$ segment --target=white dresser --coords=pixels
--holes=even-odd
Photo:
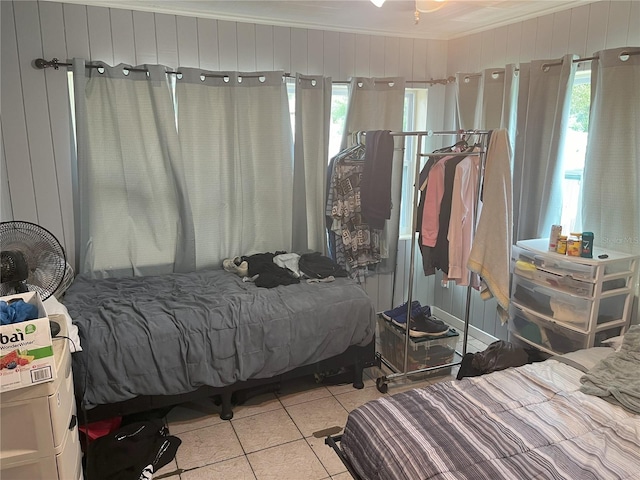
[[[81,451],[78,432],[71,366],[71,356],[67,339],[57,338],[53,342],[57,374],[57,380],[4,393],[0,399],[0,479],[5,480],[78,480],[83,478],[81,460]],[[62,319],[60,335],[66,335],[66,324]]]
[[[512,257],[516,261],[513,271],[509,328],[510,338],[529,344],[549,354],[559,354],[599,345],[604,340],[624,333],[629,326],[633,296],[634,281],[638,266],[638,258],[632,255],[612,251],[594,250],[592,259],[563,255],[548,251],[548,239],[520,240],[514,248]],[[597,257],[604,252],[609,256],[603,259]]]

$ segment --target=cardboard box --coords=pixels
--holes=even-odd
[[[459,333],[451,328],[445,335],[434,337],[410,338],[408,354],[408,371],[412,371],[445,364],[453,362]],[[381,353],[385,359],[401,372],[404,366],[405,336],[405,330],[380,316],[378,320],[378,333],[380,340]],[[433,371],[433,375],[441,375],[449,373],[444,369]]]
[[[0,326],[0,392],[6,392],[54,380],[56,376],[55,361],[49,319],[39,294],[34,291],[0,298],[7,303],[13,299],[20,298],[26,302],[36,306],[38,310],[38,319]]]

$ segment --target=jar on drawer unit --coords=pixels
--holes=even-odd
[[[581,237],[581,233],[571,233],[567,241],[567,255],[571,256],[575,256],[579,257],[581,253],[582,246]]]

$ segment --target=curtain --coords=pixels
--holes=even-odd
[[[570,94],[577,65],[572,61],[575,55],[565,55],[562,59],[548,60],[537,60],[520,66],[520,82],[518,100],[516,148],[514,157],[514,170],[519,172],[520,177],[514,180],[520,183],[518,203],[514,203],[514,210],[519,210],[517,223],[514,227],[515,231],[514,240],[543,237],[548,236],[551,225],[560,223],[562,204],[562,154],[569,114]]]
[[[355,143],[352,139],[354,133],[359,131],[380,130],[401,131],[403,124],[405,81],[403,77],[385,78],[368,78],[356,77],[351,79],[349,86],[349,96],[347,113],[341,148],[343,149]],[[403,138],[396,138],[393,158],[391,199],[392,203],[391,218],[386,221],[381,241],[381,253],[382,259],[375,270],[379,273],[391,273],[395,271],[399,230],[401,193],[402,189],[403,149]]]
[[[585,230],[595,232],[594,244],[599,247],[630,253],[640,254],[640,139],[638,135],[640,129],[640,48],[618,48],[594,53],[599,58],[591,63],[591,101],[590,120],[583,181],[583,226]],[[629,52],[637,52],[634,55],[623,56]]]
[[[123,64],[113,67],[85,68],[84,60],[74,59],[74,93],[76,106],[79,246],[79,271],[98,277],[129,275],[144,275],[192,269],[193,234],[189,221],[191,216],[189,203],[181,201],[184,185],[179,173],[183,170],[173,112],[173,107],[165,67],[148,65],[132,68]]]
[[[481,100],[480,96],[482,75],[470,73],[456,73],[456,94],[458,121],[459,128],[464,130],[479,129],[478,122],[479,122],[478,107]]]
[[[582,223],[584,230],[594,232],[594,244],[600,248],[640,255],[640,138],[638,134],[640,129],[640,47],[612,49],[596,52],[597,59],[591,63],[591,100],[589,128],[582,188]],[[640,285],[636,282],[634,304],[632,312],[632,323],[640,323],[638,303],[640,296]]]
[[[332,86],[331,78],[296,74],[295,93],[296,103],[293,186],[293,230],[292,247],[295,252],[317,251],[327,254],[325,218],[324,212],[325,206],[326,177],[328,158]]]
[[[513,147],[513,141],[515,137],[516,105],[518,86],[518,70],[515,64],[509,64],[502,68],[487,69],[478,74],[460,73],[456,74],[456,89],[459,125],[460,129],[468,130],[481,129],[479,130],[507,129]]]
[[[518,227],[521,221],[519,205],[520,205],[522,194],[522,186],[524,181],[523,172],[523,165],[521,152],[524,150],[524,142],[526,134],[526,126],[518,124],[518,112],[526,112],[528,101],[528,95],[519,95],[520,91],[529,92],[530,70],[530,63],[524,63],[519,65],[518,86],[515,102],[515,137],[512,138],[514,148],[512,161],[513,165],[513,187],[512,191],[513,197],[513,233],[512,238],[514,243],[521,239],[518,235]]]
[[[247,74],[238,72],[204,72],[200,69],[180,68],[182,75],[176,81],[177,124],[182,155],[188,172],[186,176],[187,194],[192,210],[195,234],[196,268],[219,266],[225,257],[280,250],[289,251],[292,245],[292,207],[293,145],[287,94],[282,72],[260,72]]]

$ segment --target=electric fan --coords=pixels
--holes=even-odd
[[[63,281],[66,269],[66,256],[63,248],[54,235],[44,228],[36,224],[24,221],[9,221],[0,223],[0,295],[3,296],[34,291],[39,293],[43,301],[50,297]],[[53,337],[57,334],[60,328],[56,322],[50,322]]]

